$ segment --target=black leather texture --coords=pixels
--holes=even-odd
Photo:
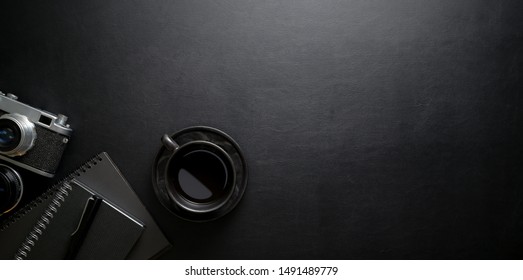
[[[107,151],[174,245],[162,258],[171,259],[523,259],[523,47],[523,2],[519,0],[481,1],[378,0],[324,1],[169,1],[165,0],[133,1],[93,0],[89,1],[1,1],[0,6],[0,90],[17,94],[20,100],[38,108],[67,115],[74,131],[56,176],[63,176],[100,151]],[[160,137],[197,124],[215,127],[232,136],[242,149],[249,169],[249,183],[242,201],[235,210],[217,221],[195,224],[176,218],[160,205],[152,188],[151,169],[160,146]],[[41,186],[30,186],[36,193]]]

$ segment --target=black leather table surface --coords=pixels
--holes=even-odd
[[[174,245],[162,258],[231,259],[287,258],[358,259],[523,258],[523,16],[523,1],[466,1],[390,0],[340,1],[130,1],[96,0],[88,1],[3,1],[0,5],[0,90],[17,94],[22,102],[67,116],[75,132],[62,161],[60,177],[102,150],[109,153]],[[161,136],[195,124],[216,127],[231,135],[243,149],[250,173],[248,189],[238,207],[222,219],[207,223],[190,223],[174,217],[158,203],[151,186],[151,170]]]

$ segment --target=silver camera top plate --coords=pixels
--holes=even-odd
[[[71,136],[72,130],[67,123],[66,125],[67,120],[66,116],[60,114],[56,115],[46,111],[35,108],[23,103],[18,101],[16,96],[12,94],[5,94],[0,91],[0,110],[4,111],[8,113],[17,113],[26,116],[29,120],[35,124],[46,128],[62,135]]]

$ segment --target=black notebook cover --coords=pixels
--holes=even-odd
[[[0,228],[0,258],[10,259],[16,256],[23,258],[51,259],[60,258],[68,244],[63,244],[54,249],[57,253],[49,255],[52,246],[46,249],[52,242],[45,242],[57,237],[51,237],[60,231],[60,227],[47,226],[45,218],[55,220],[55,224],[61,224],[68,227],[63,232],[69,233],[70,229],[75,227],[82,214],[86,199],[95,194],[110,202],[102,205],[89,230],[94,230],[94,234],[89,232],[76,258],[97,258],[96,250],[105,249],[112,244],[104,246],[103,243],[91,241],[109,232],[111,228],[105,225],[112,216],[119,217],[123,214],[131,217],[131,221],[139,221],[145,225],[141,230],[132,230],[137,228],[133,223],[129,223],[127,219],[119,219],[121,225],[115,229],[119,229],[127,227],[131,229],[130,234],[124,234],[125,231],[118,230],[112,237],[119,242],[112,243],[114,251],[120,249],[120,255],[105,258],[121,258],[124,253],[127,259],[148,259],[154,257],[169,247],[169,243],[139,199],[106,153],[101,153],[76,171],[64,181],[71,184],[61,183],[15,214]],[[66,217],[53,212],[53,202],[57,202],[61,205],[54,205],[65,209],[71,207],[76,209]],[[55,233],[44,237],[36,236],[40,240],[34,241],[35,229],[38,234],[42,231],[48,230]],[[68,191],[70,196],[62,201],[59,197]],[[23,251],[33,251],[24,257]],[[71,186],[75,189],[82,189],[82,191],[72,191]],[[122,238],[127,240],[120,242]]]
[[[144,230],[143,224],[111,203],[96,196],[82,185],[73,179],[62,183],[58,190],[40,218],[36,222],[32,230],[28,233],[26,238],[15,253],[15,259],[125,259]],[[78,232],[80,222],[84,219],[84,212],[88,203],[95,197],[101,201],[85,233],[74,252],[74,256],[69,253],[73,243],[72,232]]]

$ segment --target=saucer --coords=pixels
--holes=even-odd
[[[215,210],[204,212],[200,212],[197,203],[193,208],[185,206],[183,207],[174,201],[172,193],[173,189],[168,183],[166,171],[168,163],[172,153],[162,145],[156,157],[153,167],[152,179],[155,192],[162,205],[177,216],[183,219],[191,221],[207,221],[216,219],[223,216],[235,208],[235,207],[241,199],[246,189],[248,178],[247,166],[239,145],[227,134],[217,129],[203,126],[195,126],[186,128],[171,135],[170,138],[181,146],[194,141],[206,141],[214,144],[220,147],[230,157],[235,175],[235,181],[228,199]]]

